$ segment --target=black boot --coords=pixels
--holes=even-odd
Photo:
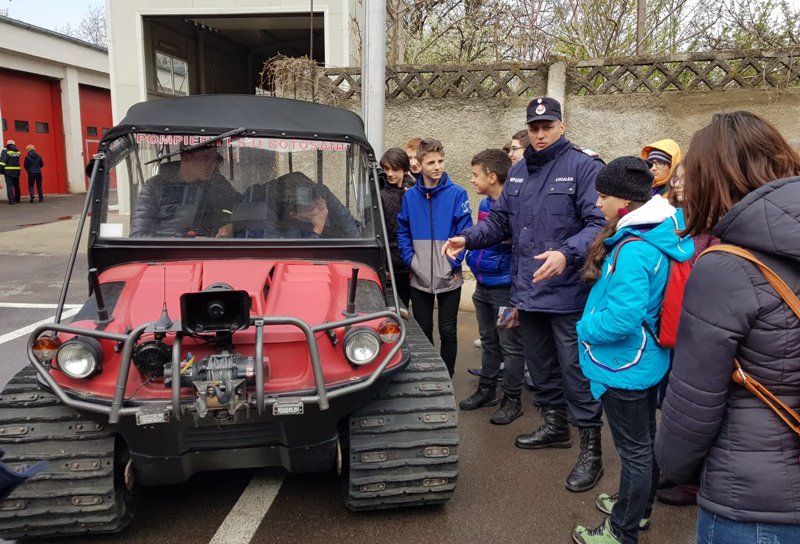
[[[601,427],[579,428],[580,444],[580,452],[576,465],[566,479],[565,486],[568,490],[575,492],[582,492],[591,489],[596,485],[603,473],[601,442]]]
[[[498,425],[504,425],[509,424],[524,414],[521,407],[521,400],[519,396],[504,395],[499,408],[490,418],[490,423]]]
[[[544,422],[537,430],[532,433],[518,436],[515,441],[515,446],[520,448],[529,449],[535,449],[551,447],[558,448],[570,448],[572,444],[566,409],[543,408],[542,412]]]
[[[481,407],[496,405],[498,401],[495,386],[491,386],[479,385],[477,390],[473,395],[459,402],[459,408],[463,410],[474,410]]]

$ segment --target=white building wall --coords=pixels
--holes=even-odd
[[[143,17],[152,16],[183,15],[189,17],[223,15],[276,14],[309,11],[310,0],[134,0],[118,1],[106,0],[106,12],[109,19],[109,36],[110,70],[112,85],[112,102],[114,121],[118,122],[133,104],[146,100],[148,95],[146,72],[153,60],[145,57],[147,38],[144,34]],[[357,0],[314,0],[314,11],[324,15],[325,25],[325,63],[329,66],[350,66],[355,60],[355,42],[351,29],[351,17],[361,17]]]
[[[80,101],[78,91],[80,83],[110,90],[109,57],[104,49],[79,42],[73,39],[24,23],[13,24],[0,20],[0,66],[12,70],[60,80],[62,93],[61,100],[68,187],[70,193],[85,193],[85,177],[83,163]]]

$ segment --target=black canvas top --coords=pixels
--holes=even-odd
[[[131,132],[194,134],[212,136],[241,127],[247,128],[246,136],[292,137],[340,141],[353,141],[371,149],[364,131],[363,121],[358,115],[350,111],[310,102],[280,98],[250,95],[195,95],[191,96],[162,99],[134,104],[123,119],[102,138],[104,143]]]

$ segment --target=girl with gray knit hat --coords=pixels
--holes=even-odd
[[[651,196],[653,177],[649,164],[639,157],[625,156],[614,160],[601,169],[596,178],[597,204],[609,223],[589,249],[583,275],[586,280],[594,283],[582,317],[577,325],[581,369],[589,380],[593,396],[601,401],[621,464],[619,492],[613,495],[601,494],[596,497],[596,506],[611,517],[595,528],[576,526],[571,535],[577,544],[612,544],[637,542],[639,529],[646,529],[649,525],[659,475],[653,452],[653,441],[656,431],[656,409],[658,385],[669,367],[669,350],[658,345],[652,331],[656,331],[669,271],[669,260],[686,261],[693,255],[692,239],[679,237],[678,231],[684,227],[682,214],[660,196]]]

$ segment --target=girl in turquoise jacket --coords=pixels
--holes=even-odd
[[[599,509],[612,517],[594,530],[579,525],[573,529],[573,540],[579,544],[609,544],[637,542],[639,529],[648,527],[658,479],[653,450],[657,389],[669,366],[669,350],[658,345],[651,331],[658,331],[658,321],[670,268],[670,260],[682,262],[693,257],[693,244],[690,238],[681,238],[678,233],[684,227],[682,215],[661,196],[650,196],[653,176],[646,161],[636,157],[621,157],[609,163],[598,173],[596,184],[598,195],[597,207],[602,210],[608,225],[590,248],[584,270],[584,278],[594,283],[581,319],[577,324],[581,369],[589,380],[593,396],[601,400],[621,463],[619,494],[600,494],[595,501]]]

